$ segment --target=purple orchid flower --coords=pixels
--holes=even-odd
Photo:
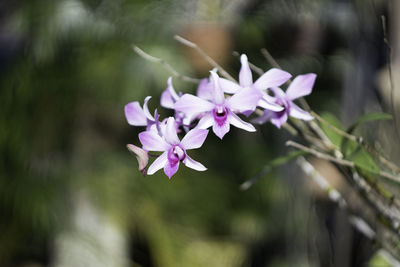
[[[167,88],[162,92],[160,103],[162,107],[170,109],[174,109],[174,103],[179,99],[179,95],[176,92],[173,86],[172,81],[172,77],[169,77],[167,83]]]
[[[219,78],[216,72],[211,71],[211,78],[213,82],[213,92],[212,99],[208,101],[196,96],[188,94],[183,95],[175,104],[175,110],[180,111],[191,117],[197,116],[201,114],[202,116],[196,128],[205,129],[213,126],[213,132],[221,139],[230,129],[230,125],[252,132],[256,130],[252,124],[243,121],[234,113],[243,112],[249,110],[254,110],[262,95],[258,90],[249,88],[244,90],[240,90],[231,97],[226,100],[223,92],[220,87]]]
[[[309,74],[301,75],[297,76],[289,86],[286,93],[278,87],[272,87],[271,90],[275,96],[275,103],[285,108],[279,112],[275,112],[267,110],[264,111],[263,115],[253,120],[254,123],[262,124],[269,120],[277,127],[280,128],[282,124],[286,122],[289,116],[300,119],[308,121],[313,119],[314,117],[306,111],[297,106],[293,101],[294,100],[303,96],[309,95],[312,91],[313,86],[316,78],[316,74],[311,73]]]
[[[201,147],[205,140],[208,134],[208,130],[200,129],[196,128],[191,130],[185,135],[181,141],[178,138],[175,126],[175,120],[173,117],[169,117],[167,121],[163,137],[159,136],[155,131],[147,131],[139,133],[139,139],[143,146],[143,149],[149,151],[156,151],[163,152],[150,166],[146,174],[151,175],[162,168],[163,168],[166,175],[170,178],[176,173],[179,167],[179,163],[182,162],[188,167],[198,171],[205,171],[207,168],[200,163],[194,160],[187,155],[186,150],[195,149]]]
[[[167,87],[163,92],[161,96],[160,103],[162,107],[169,109],[174,109],[174,104],[178,101],[182,94],[180,91],[178,95],[173,86],[172,81],[172,77],[169,77],[167,83]],[[186,132],[189,131],[189,126],[192,122],[193,118],[187,116],[183,113],[181,112],[175,111],[175,116],[174,114],[176,125],[177,131],[180,132],[180,125],[181,127],[182,125]]]
[[[233,82],[223,78],[220,79],[221,86],[225,93],[234,93],[244,88],[253,88],[258,90],[262,92],[263,96],[258,103],[258,106],[262,107],[262,108],[274,111],[281,111],[283,107],[276,105],[266,92],[268,88],[276,87],[280,86],[288,81],[292,76],[287,72],[279,69],[273,68],[267,71],[254,82],[253,81],[252,73],[249,65],[247,56],[243,53],[240,58],[241,64],[241,68],[239,74],[239,85]],[[247,111],[247,115],[249,115]]]
[[[151,98],[151,96],[147,96],[144,101],[144,104],[142,109],[138,101],[128,103],[124,108],[126,120],[127,120],[128,124],[135,126],[146,126],[147,131],[158,123],[159,116],[156,109],[153,116],[151,115],[148,108],[148,103]]]

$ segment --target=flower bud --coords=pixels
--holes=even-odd
[[[127,147],[129,151],[135,155],[138,162],[138,167],[139,171],[143,173],[144,176],[145,174],[145,169],[147,166],[149,158],[147,151],[146,151],[141,148],[131,144],[127,144]]]

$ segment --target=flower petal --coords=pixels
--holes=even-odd
[[[275,113],[273,118],[271,118],[271,123],[275,125],[277,128],[281,128],[282,125],[287,121],[288,117],[286,112],[278,112],[280,113]]]
[[[201,147],[205,140],[207,136],[209,131],[207,130],[196,128],[189,131],[182,140],[180,144],[187,150],[191,149],[195,149]]]
[[[247,117],[248,117],[255,111],[253,110],[248,110],[240,113],[244,115]]]
[[[162,168],[164,168],[167,163],[168,163],[168,159],[167,156],[168,152],[164,152],[151,164],[147,171],[147,174],[150,175],[154,174],[156,172]]]
[[[212,100],[213,98],[213,84],[206,78],[205,78],[200,81],[200,82],[197,89],[196,95],[201,98],[207,100]]]
[[[170,109],[172,109],[174,108],[174,104],[175,102],[170,93],[168,89],[165,89],[161,95],[160,103],[162,107]]]
[[[259,124],[263,124],[265,123],[274,117],[275,112],[268,110],[264,110],[264,113],[260,116],[250,121],[253,123]]]
[[[255,127],[251,124],[244,121],[239,118],[236,114],[232,113],[228,116],[229,123],[238,128],[239,128],[243,129],[247,131],[252,132],[256,131]]]
[[[147,96],[144,101],[143,109],[144,113],[147,118],[148,119],[152,121],[154,121],[154,117],[150,114],[148,107],[148,103],[151,98],[151,96]]]
[[[168,87],[167,85],[167,88],[169,91],[171,95],[174,100],[175,101],[176,101],[180,98],[179,97],[174,88],[172,82],[172,77],[169,77],[167,83]]]
[[[214,104],[210,102],[190,94],[185,94],[176,102],[174,106],[175,110],[180,111],[186,114],[190,117],[191,117],[197,114],[212,110],[214,108]]]
[[[272,102],[268,101],[263,97],[258,103],[258,106],[268,110],[275,111],[282,111],[284,108],[281,106]]]
[[[125,105],[124,109],[125,115],[127,121],[130,125],[139,126],[146,126],[147,124],[147,120],[145,115],[141,107],[140,106],[139,102],[135,101],[136,102],[131,102],[126,105]]]
[[[196,128],[202,129],[206,129],[210,127],[214,124],[214,118],[211,112],[206,114],[200,119],[200,120],[197,125]]]
[[[244,88],[237,93],[235,94],[227,100],[227,103],[230,109],[235,111],[242,112],[255,109],[258,103],[262,96],[262,93],[258,90],[250,88]]]
[[[173,117],[169,117],[167,121],[166,128],[164,133],[164,137],[166,141],[170,144],[179,144],[180,142],[180,141],[177,135],[176,128],[175,120]]]
[[[204,171],[208,169],[205,166],[198,162],[194,160],[190,157],[187,154],[185,158],[183,161],[184,164],[188,167],[198,171]]]
[[[146,167],[148,163],[148,159],[149,159],[147,151],[143,150],[143,149],[132,144],[127,144],[127,147],[129,151],[135,155],[138,162],[138,170],[142,172]]]
[[[225,97],[223,92],[220,86],[219,82],[219,78],[218,74],[214,71],[210,71],[211,75],[211,79],[213,83],[214,88],[213,91],[213,101],[214,103],[219,105],[224,103],[225,101]]]
[[[175,162],[171,164],[171,162],[167,162],[165,166],[164,165],[164,170],[165,174],[169,177],[170,180],[172,176],[178,171],[179,165],[179,161],[177,162]]]
[[[314,118],[311,114],[304,110],[299,107],[293,103],[291,103],[290,106],[290,110],[289,115],[295,118],[299,119],[306,120],[306,121],[314,119]]]
[[[301,75],[297,76],[290,85],[286,92],[287,97],[292,100],[300,97],[305,96],[311,93],[316,78],[316,74],[312,73],[308,73],[310,74]]]
[[[261,90],[264,90],[268,88],[280,86],[281,85],[288,81],[292,76],[287,72],[279,69],[273,68],[272,68],[256,80],[254,84],[254,88]]]
[[[224,124],[220,125],[219,125],[216,123],[213,124],[213,131],[221,140],[225,134],[229,132],[230,128],[230,125],[227,119]]]
[[[253,80],[251,70],[249,66],[248,59],[246,55],[244,54],[242,54],[240,58],[241,64],[241,68],[239,74],[239,82],[240,86],[245,87],[249,87],[253,84]]]
[[[219,82],[220,86],[223,91],[224,92],[229,94],[233,94],[243,88],[238,84],[229,80],[228,80],[224,78],[219,78]]]
[[[271,87],[270,89],[274,94],[276,98],[286,98],[286,94],[285,93],[281,88],[277,87]]]
[[[153,130],[149,130],[151,131],[146,131],[139,133],[139,139],[142,144],[143,148],[144,149],[148,151],[164,151],[168,149],[169,148],[169,144]]]

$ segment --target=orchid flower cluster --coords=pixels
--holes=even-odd
[[[161,120],[156,109],[153,116],[148,109],[149,96],[145,98],[143,108],[137,101],[128,103],[125,107],[125,114],[127,121],[130,125],[146,127],[144,131],[139,134],[139,138],[142,148],[129,144],[128,149],[135,153],[139,162],[139,170],[145,175],[150,152],[162,152],[147,169],[147,174],[151,175],[163,168],[166,175],[170,178],[177,172],[180,162],[197,171],[205,171],[206,167],[193,159],[187,154],[187,150],[200,148],[203,144],[211,127],[214,134],[221,139],[230,131],[230,125],[251,132],[256,131],[255,127],[250,123],[243,120],[239,115],[249,117],[258,108],[263,114],[250,121],[259,125],[269,121],[279,128],[286,122],[289,116],[303,120],[313,120],[312,116],[306,111],[297,106],[293,101],[296,99],[311,93],[316,77],[313,73],[297,76],[290,84],[285,92],[280,87],[289,81],[293,76],[287,72],[273,67],[254,81],[252,75],[247,56],[243,54],[240,58],[241,64],[239,75],[239,83],[220,77],[215,69],[210,72],[210,77],[202,79],[198,86],[196,95],[186,93],[176,92],[172,83],[172,77],[168,78],[167,87],[162,93],[160,103],[162,107],[174,110],[174,117],[169,117]],[[179,139],[178,134],[184,134],[183,138]]]

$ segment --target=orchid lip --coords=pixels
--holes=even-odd
[[[168,161],[173,165],[179,162],[179,161],[183,161],[186,157],[186,152],[184,148],[183,148],[179,145],[173,145],[168,151]]]
[[[228,112],[227,108],[223,106],[216,106],[213,111],[213,113],[214,119],[219,126],[224,125],[225,121],[227,120]]]

